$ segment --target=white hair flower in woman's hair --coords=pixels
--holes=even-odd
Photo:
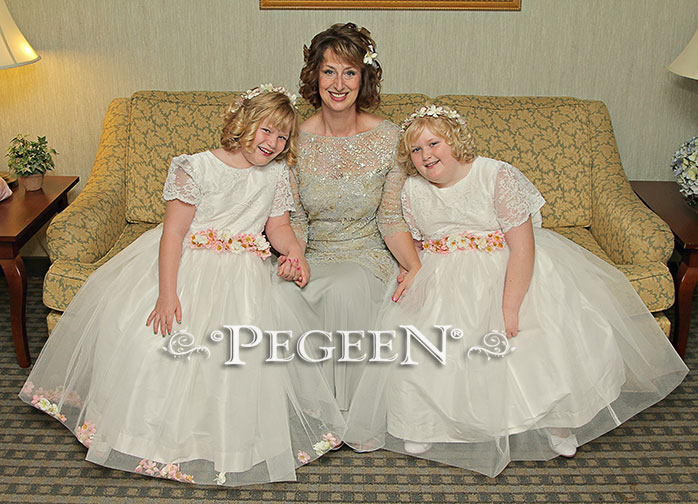
[[[421,107],[402,122],[401,128],[403,132],[410,126],[415,119],[429,116],[434,118],[443,117],[456,120],[460,124],[464,126],[466,125],[465,119],[455,110],[445,106],[438,106],[431,104],[430,105]]]
[[[363,63],[367,65],[376,66],[374,65],[374,61],[378,56],[379,55],[375,52],[372,44],[368,44],[368,49],[363,59]]]
[[[234,113],[238,111],[246,99],[249,100],[266,92],[276,92],[281,93],[287,96],[293,107],[297,109],[296,101],[297,99],[297,95],[291,93],[285,88],[281,86],[275,87],[270,82],[248,90],[236,100],[235,104],[228,107],[228,112]]]

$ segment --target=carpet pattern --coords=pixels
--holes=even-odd
[[[384,451],[358,455],[345,447],[299,470],[297,482],[250,486],[237,489],[193,486],[110,470],[84,461],[85,448],[55,420],[20,401],[17,395],[29,372],[17,365],[11,338],[8,291],[5,281],[0,281],[0,485],[0,502],[114,503],[289,502],[319,503],[330,502],[363,503],[478,503],[542,503],[698,502],[698,379],[694,371],[667,399],[638,415],[605,436],[580,448],[574,459],[559,458],[546,462],[513,462],[495,480],[471,472]],[[32,358],[36,358],[46,338],[45,308],[41,302],[42,277],[29,277],[27,327]],[[693,324],[686,359],[689,369],[698,369],[698,299],[694,301]]]

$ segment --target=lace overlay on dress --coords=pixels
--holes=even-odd
[[[395,273],[395,262],[383,241],[383,237],[408,230],[401,213],[400,192],[405,179],[404,172],[394,163],[399,129],[388,121],[383,121],[375,129],[350,137],[327,137],[303,133],[299,137],[299,164],[294,168],[291,183],[297,210],[292,213],[292,226],[299,237],[305,237],[308,244],[306,255],[311,261],[334,262],[352,261],[360,264],[386,283]]]
[[[198,174],[190,162],[187,156],[178,156],[172,160],[163,189],[163,199],[167,201],[176,199],[188,204],[197,205],[200,203],[202,194],[200,186],[200,179],[197,183],[196,179]]]
[[[506,163],[502,162],[499,166],[495,184],[494,199],[497,218],[503,233],[524,223],[530,215],[534,221],[537,211],[545,204],[545,200],[535,187],[519,170]],[[533,222],[539,226],[540,222]],[[538,214],[538,221],[541,221]]]
[[[285,164],[279,172],[279,176],[273,201],[271,211],[269,216],[274,217],[282,215],[285,211],[291,211],[295,210],[294,199],[291,190],[289,178],[289,170]]]
[[[402,206],[403,216],[411,234],[414,240],[418,240],[419,241],[423,240],[422,234],[420,232],[414,217],[409,195],[406,191],[401,191],[401,202]]]

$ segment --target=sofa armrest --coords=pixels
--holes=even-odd
[[[597,241],[616,264],[638,264],[656,262],[666,264],[672,253],[674,246],[674,238],[669,226],[643,204],[625,179],[620,186],[606,187],[597,191],[592,206],[593,217],[590,230]]]
[[[89,263],[94,262],[109,251],[125,227],[125,168],[128,139],[129,99],[115,99],[110,105],[107,111],[96,157],[91,173],[85,187],[68,207],[54,218],[47,230],[47,242],[51,261],[68,260]]]
[[[617,147],[609,113],[605,105],[599,101],[586,101],[589,125],[588,125],[592,171],[592,217],[590,231],[599,244],[616,264],[636,264],[659,262],[666,264],[673,250],[674,242],[673,236],[667,224],[646,207],[633,191],[623,169]]]

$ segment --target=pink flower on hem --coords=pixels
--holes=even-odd
[[[341,439],[334,434],[332,433],[326,433],[328,434],[323,434],[322,439],[329,442],[330,444],[332,449],[336,448],[341,445],[342,442]]]
[[[86,422],[76,429],[76,436],[79,442],[88,448],[90,448],[96,429],[95,425],[91,422]]]
[[[308,453],[304,451],[298,450],[297,454],[297,458],[298,460],[301,464],[305,464],[309,463],[311,459]]]

